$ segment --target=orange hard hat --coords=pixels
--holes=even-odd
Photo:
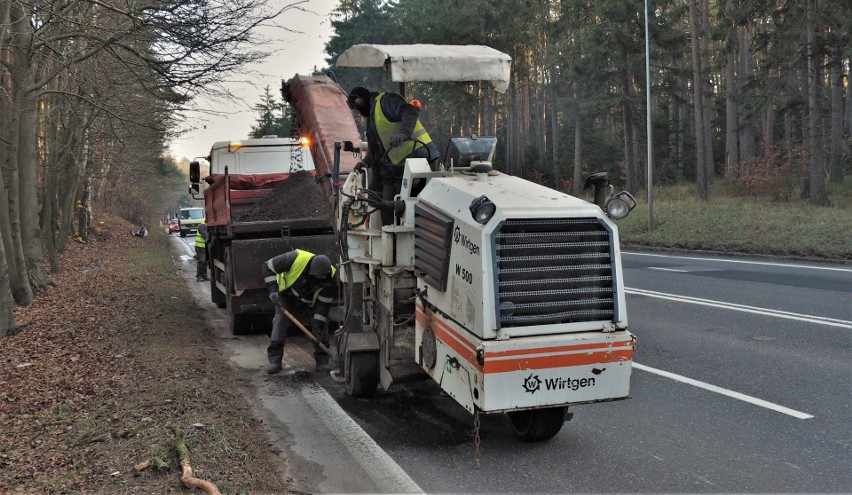
[[[419,110],[422,110],[422,104],[419,100],[415,99],[414,99],[410,101],[410,104],[415,107]]]

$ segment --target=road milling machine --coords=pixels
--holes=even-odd
[[[370,169],[352,171],[340,187],[337,214],[345,318],[335,337],[339,368],[348,394],[361,396],[427,375],[471,414],[507,412],[516,434],[528,442],[551,439],[563,426],[569,405],[628,399],[635,338],[628,330],[618,231],[612,219],[623,218],[636,203],[626,191],[613,196],[605,174],[594,174],[586,183],[595,189],[595,204],[493,169],[491,164],[497,141],[492,137],[451,138],[441,165],[434,169],[423,159],[407,159],[400,193],[393,201],[385,201],[368,189]],[[507,89],[511,59],[501,52],[483,46],[387,45],[357,45],[341,54],[337,66],[388,67],[394,82],[491,80],[497,90]],[[396,213],[393,225],[382,225],[380,209],[389,207]]]

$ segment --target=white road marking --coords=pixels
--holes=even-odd
[[[656,267],[648,267],[648,269],[653,270],[664,271],[682,273],[688,273],[688,270],[676,269],[672,268]]]
[[[655,298],[700,305],[775,317],[842,328],[852,329],[852,321],[825,317],[813,315],[802,314],[725,302],[658,292],[641,289],[626,288],[625,293],[645,296]]]
[[[646,366],[633,362],[634,368],[658,375],[714,392],[736,399],[785,414],[792,416],[798,419],[809,419],[815,416],[747,395],[693,379],[673,373]]]
[[[848,268],[832,267],[813,265],[808,265],[794,264],[775,262],[767,262],[748,260],[741,260],[714,258],[707,258],[648,253],[628,252],[622,251],[622,255],[641,256],[691,260],[706,261],[712,261],[730,263],[749,264],[771,266],[793,268],[802,268],[818,270],[834,271],[852,273],[852,269]]]

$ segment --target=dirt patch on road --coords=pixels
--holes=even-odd
[[[188,448],[195,476],[215,483],[223,493],[292,493],[292,484],[280,474],[287,470],[271,449],[259,423],[240,394],[231,369],[216,348],[214,337],[204,329],[204,320],[172,262],[167,235],[158,232],[146,239],[132,237],[129,222],[103,215],[97,232],[88,244],[73,242],[60,259],[65,270],[53,277],[57,285],[39,293],[33,306],[15,309],[16,320],[23,328],[19,334],[0,340],[0,492],[49,493],[183,493],[175,445],[179,436]],[[138,463],[162,460],[163,468],[133,469]]]

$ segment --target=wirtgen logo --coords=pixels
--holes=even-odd
[[[475,255],[479,255],[480,250],[480,246],[476,244],[466,235],[461,233],[461,228],[457,226],[454,230],[454,243],[461,245],[463,249],[468,250],[470,254]]]
[[[523,383],[523,387],[526,392],[533,394],[539,390],[542,382],[537,375],[531,375],[525,379]]]
[[[522,385],[525,391],[532,394],[541,389],[542,383],[546,391],[558,390],[571,390],[575,391],[582,388],[595,386],[595,378],[583,378],[579,379],[565,378],[546,378],[542,381],[538,375],[531,375],[524,379]]]

